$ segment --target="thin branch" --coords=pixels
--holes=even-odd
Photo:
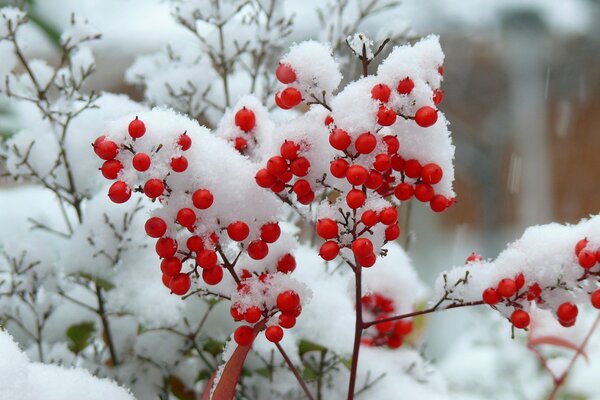
[[[288,366],[296,378],[298,382],[302,388],[308,399],[315,400],[313,396],[310,392],[305,382],[299,372],[290,359],[280,344],[277,342],[275,344],[285,361]]]

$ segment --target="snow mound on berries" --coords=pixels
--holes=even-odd
[[[85,398],[87,400],[103,400],[107,398],[114,400],[134,400],[134,397],[125,390],[109,380],[102,380],[92,376],[87,371],[79,369],[66,369],[55,366],[38,363],[30,363],[26,356],[20,350],[10,335],[0,330],[0,398],[7,400],[35,400],[39,399],[52,400],[77,400]]]
[[[508,245],[495,260],[474,262],[464,266],[456,267],[438,277],[435,286],[436,294],[434,299],[442,299],[446,290],[450,290],[453,298],[458,298],[468,302],[481,300],[483,291],[488,288],[495,288],[501,279],[508,278],[513,279],[521,272],[525,279],[525,288],[536,282],[541,288],[556,288],[552,290],[543,290],[542,295],[544,302],[538,307],[554,309],[564,302],[583,303],[589,302],[589,293],[597,288],[597,283],[592,279],[579,280],[584,270],[578,263],[575,247],[580,240],[585,238],[589,241],[588,248],[595,252],[600,246],[600,216],[594,216],[575,225],[565,225],[554,223],[529,227],[520,239]],[[499,305],[498,309],[507,317],[512,309]],[[441,306],[451,304],[451,300],[444,300]],[[467,284],[463,281],[468,275]],[[557,281],[561,283],[557,288]],[[453,287],[457,281],[459,284]]]

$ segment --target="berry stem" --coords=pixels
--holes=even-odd
[[[361,277],[362,269],[355,257],[355,263],[356,267],[352,268],[355,274],[355,308],[356,312],[355,327],[354,342],[352,354],[351,368],[348,392],[348,400],[352,400],[354,399],[356,379],[359,354],[363,328],[365,330],[362,313],[362,275]]]
[[[103,332],[107,343],[110,355],[112,362],[112,366],[118,366],[118,361],[114,344],[109,324],[108,318],[107,318],[104,306],[104,300],[102,294],[101,287],[97,284],[95,284],[95,290],[98,302],[98,314],[100,317],[103,328]]]
[[[292,362],[283,348],[278,341],[275,345],[284,359],[286,363],[296,378],[303,390],[309,400],[314,400],[314,397],[309,390],[306,383],[295,366]]]

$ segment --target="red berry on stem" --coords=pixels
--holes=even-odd
[[[281,230],[277,222],[273,222],[271,223],[267,223],[261,226],[261,239],[267,243],[273,243],[277,241],[281,234]]]
[[[437,110],[429,106],[425,106],[416,111],[415,117],[415,121],[419,126],[424,127],[429,127],[435,124],[438,118]]]
[[[178,211],[177,216],[177,222],[181,225],[185,227],[192,228],[194,224],[196,221],[196,215],[195,213],[192,209],[188,208],[183,208]]]
[[[252,259],[256,260],[260,260],[266,257],[268,253],[269,249],[267,243],[261,240],[255,240],[250,243],[247,248],[248,254]]]
[[[291,312],[297,309],[300,305],[300,297],[296,292],[291,290],[287,290],[279,294],[278,295],[276,300],[277,306],[282,312]]]
[[[202,239],[198,236],[194,235],[194,236],[189,237],[186,242],[186,245],[188,249],[189,250],[197,253],[203,250],[204,250],[204,243]]]
[[[260,308],[256,306],[250,306],[252,307],[248,307],[244,313],[244,319],[249,323],[254,323],[259,321],[262,315],[262,312]]]
[[[128,132],[131,137],[135,139],[142,137],[145,134],[146,130],[145,124],[136,116],[135,119],[130,122],[128,126]]]
[[[315,198],[315,194],[311,189],[311,191],[301,196],[298,196],[298,202],[304,205],[307,205],[313,202]]]
[[[421,177],[422,167],[418,160],[412,159],[410,159],[405,161],[404,166],[404,171],[407,177],[415,179]]]
[[[388,226],[385,231],[385,240],[388,241],[392,241],[397,239],[400,235],[400,228],[397,224],[393,224],[393,225]]]
[[[575,254],[578,256],[583,249],[587,246],[588,242],[589,241],[585,238],[578,241],[575,247]]]
[[[523,329],[529,326],[530,321],[530,317],[528,313],[526,311],[522,310],[519,309],[514,311],[511,316],[511,321],[514,326],[515,327],[519,329]]]
[[[352,189],[347,193],[346,197],[346,201],[349,207],[353,209],[357,209],[363,206],[366,200],[366,195],[360,190],[356,189]]]
[[[299,90],[293,87],[289,87],[280,92],[280,97],[281,103],[285,106],[290,108],[294,107],[299,104],[302,100],[302,96]]]
[[[330,165],[330,171],[333,176],[340,179],[346,177],[347,171],[349,167],[349,165],[347,161],[343,159],[337,159],[333,161],[332,161]]]
[[[373,245],[370,239],[364,238],[357,238],[352,244],[352,250],[354,254],[358,257],[364,257],[368,255],[373,252]]]
[[[116,179],[119,173],[123,168],[123,166],[121,162],[115,159],[111,160],[105,161],[100,169],[103,176],[107,179],[111,180]]]
[[[299,177],[303,177],[307,175],[310,169],[310,164],[309,160],[304,157],[299,157],[297,158],[291,162],[290,167],[291,170],[294,175]]]
[[[319,254],[324,260],[329,261],[330,261],[336,258],[339,253],[339,245],[334,241],[331,240],[326,242],[320,247]]]
[[[269,326],[265,331],[265,336],[270,342],[277,343],[281,341],[283,337],[284,333],[282,328],[281,327],[277,325],[272,325],[274,326]]]
[[[289,329],[295,326],[296,322],[296,318],[295,316],[288,313],[281,313],[279,317],[279,324],[282,328]]]
[[[431,209],[435,212],[441,212],[448,208],[450,204],[450,202],[445,196],[441,195],[435,195],[430,201],[430,205]]]
[[[178,172],[179,173],[183,172],[187,169],[188,165],[188,161],[186,157],[182,156],[178,157],[175,157],[171,159],[170,165],[174,172]]]
[[[145,226],[145,230],[148,236],[153,238],[157,238],[162,237],[166,233],[167,229],[167,225],[165,221],[161,218],[157,217],[151,217],[146,221]]]
[[[164,184],[162,180],[158,179],[149,179],[145,184],[143,189],[146,196],[153,199],[158,197],[163,194],[164,190]]]
[[[369,132],[365,132],[358,136],[355,142],[355,147],[359,154],[369,154],[376,148],[377,140],[375,136]]]
[[[161,270],[164,275],[174,276],[180,273],[182,267],[182,263],[180,259],[175,257],[170,257],[162,260],[161,265]]]
[[[214,198],[212,194],[209,190],[205,189],[199,189],[194,192],[192,196],[192,201],[195,208],[202,209],[207,209],[213,204]]]
[[[243,318],[243,313],[241,313],[237,304],[235,302],[230,308],[230,314],[235,321],[241,321]]]
[[[129,186],[125,182],[121,181],[117,181],[110,186],[108,193],[110,200],[114,202],[119,204],[128,201],[131,196],[131,190]]]
[[[280,63],[276,70],[276,76],[279,81],[284,84],[289,84],[297,80],[296,74],[292,67],[288,64]]]
[[[288,171],[288,163],[283,157],[279,156],[272,156],[267,162],[266,168],[269,173],[275,176],[278,176]]]
[[[390,154],[396,154],[399,149],[399,145],[400,147],[399,141],[396,136],[389,135],[385,135],[387,136],[384,136],[383,140],[387,147],[387,153]]]
[[[591,303],[594,308],[599,309],[600,309],[600,290],[597,290],[593,292],[591,296]]]
[[[346,177],[349,183],[354,186],[358,186],[363,185],[366,181],[368,177],[369,173],[366,168],[360,165],[354,165],[349,167],[346,173]]]
[[[158,239],[155,246],[155,250],[159,257],[164,258],[168,258],[172,257],[176,254],[178,247],[177,241],[175,239],[168,237],[163,237]]]
[[[368,227],[372,227],[373,226],[379,222],[379,218],[376,212],[372,210],[368,210],[364,212],[363,212],[361,216],[361,221],[364,225]]]
[[[444,74],[444,69],[443,65],[440,65],[438,68],[438,73],[443,76]]]
[[[162,277],[162,282],[165,287],[170,288],[170,282],[172,278],[172,276],[163,274]]]
[[[540,297],[542,290],[538,283],[534,283],[528,287],[527,300],[532,301],[537,299]]]
[[[478,262],[483,260],[483,257],[480,255],[474,252],[472,252],[467,258],[465,262],[465,264],[468,264],[474,262]]]
[[[282,91],[275,93],[275,102],[278,107],[284,110],[288,110],[293,108],[284,104],[281,98]]]
[[[318,219],[316,226],[317,234],[324,239],[330,239],[335,238],[338,234],[338,227],[337,223],[333,220],[329,218]]]
[[[351,139],[348,133],[344,130],[336,128],[331,133],[329,137],[329,142],[332,147],[338,150],[344,150],[348,148],[351,143]]]
[[[380,106],[377,113],[378,123],[379,125],[384,126],[390,126],[394,124],[396,120],[397,116],[395,112],[391,109],[384,106]]]
[[[105,138],[99,141],[100,137],[94,144],[94,150],[97,155],[102,159],[107,161],[114,159],[117,155],[119,151],[118,146],[114,141],[109,140]]]
[[[396,188],[394,192],[394,194],[398,200],[403,201],[409,200],[413,195],[414,192],[413,187],[411,184],[405,182],[401,182]]]
[[[274,186],[277,181],[277,177],[271,174],[268,170],[263,168],[259,170],[256,174],[255,179],[257,183],[260,187],[266,188],[270,188]]]
[[[572,322],[576,320],[578,313],[578,307],[574,304],[570,302],[565,302],[560,305],[557,309],[556,313],[559,320],[567,323]]]
[[[384,103],[388,101],[391,94],[391,90],[390,90],[389,86],[388,86],[384,84],[377,84],[372,88],[371,93],[373,99],[378,100]]]
[[[515,278],[515,284],[517,288],[517,290],[521,289],[525,284],[525,278],[523,274],[521,273],[519,273]]]
[[[517,291],[517,287],[515,281],[511,279],[507,278],[500,280],[497,289],[498,294],[503,297],[506,298],[512,297],[516,292]]]
[[[151,164],[151,157],[144,153],[137,153],[133,158],[132,161],[133,168],[141,172],[148,170]]]
[[[242,152],[248,147],[248,144],[245,138],[241,137],[236,137],[234,140],[234,146],[237,151]]]
[[[405,164],[405,160],[400,156],[396,154],[391,157],[391,168],[395,171],[402,171],[404,168]]]
[[[327,115],[324,121],[325,126],[328,126],[334,123],[334,120],[332,116],[331,115]]]
[[[294,142],[289,140],[285,140],[283,144],[282,144],[280,148],[280,152],[281,156],[287,160],[293,160],[297,158],[298,154],[297,155],[299,148]]]
[[[422,182],[415,184],[414,196],[420,201],[424,202],[428,202],[434,198],[435,194],[435,193],[431,185]]]
[[[188,275],[183,273],[181,273],[176,275],[171,279],[169,283],[169,287],[173,293],[180,296],[186,294],[189,290],[191,286],[191,281]]]
[[[411,79],[407,77],[399,81],[397,88],[398,92],[401,94],[406,94],[404,95],[410,94],[414,87],[414,83]]]
[[[443,173],[442,169],[437,164],[433,163],[429,163],[422,167],[421,176],[424,182],[431,185],[439,183],[442,179]]]
[[[375,160],[373,164],[373,167],[377,170],[381,172],[384,172],[389,170],[391,166],[391,159],[389,155],[385,154],[378,154],[375,158]]]
[[[240,242],[246,239],[250,232],[249,226],[245,222],[241,221],[237,221],[228,225],[227,230],[228,235],[232,240]]]
[[[439,105],[443,100],[444,95],[444,91],[441,89],[435,89],[433,93],[433,101],[435,105]]]
[[[191,146],[192,145],[192,141],[190,137],[188,136],[186,132],[183,133],[183,134],[179,136],[177,143],[183,151],[184,151],[188,150]]]
[[[249,326],[244,325],[237,328],[234,333],[234,339],[237,344],[241,346],[246,346],[251,345],[254,339],[255,335],[253,329]]]
[[[207,269],[211,269],[217,266],[217,256],[216,252],[212,250],[204,249],[199,252],[196,258],[196,261],[201,268]]]
[[[253,111],[245,107],[237,111],[235,115],[235,125],[239,127],[242,131],[247,132],[251,131],[255,127],[256,121],[255,115]]]
[[[362,266],[367,268],[371,267],[375,264],[376,260],[376,255],[373,253],[369,253],[366,255],[361,257],[357,257],[358,264]]]
[[[495,288],[487,288],[483,293],[482,297],[484,302],[489,305],[493,305],[498,304],[501,300],[502,299],[500,295]]]
[[[398,218],[398,214],[395,208],[393,207],[387,207],[389,208],[384,208],[379,214],[379,221],[385,225],[390,225],[396,222]]]
[[[307,180],[302,179],[300,179],[296,181],[292,187],[292,189],[297,196],[302,196],[307,194],[311,192],[312,190],[310,185]]]
[[[279,258],[279,259],[277,263],[277,271],[284,273],[289,273],[295,270],[296,266],[296,261],[294,256],[288,253]]]
[[[212,268],[204,269],[202,271],[202,277],[205,283],[209,285],[215,285],[221,282],[221,281],[223,277],[223,268],[217,265]]]
[[[590,269],[595,266],[597,260],[595,255],[593,252],[586,250],[581,250],[578,256],[578,261],[580,266],[585,269]]]

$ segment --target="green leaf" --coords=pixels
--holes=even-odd
[[[205,369],[202,369],[198,374],[197,379],[196,377],[196,382],[205,380],[209,379],[212,375],[212,372]]]
[[[90,339],[95,330],[94,322],[90,321],[86,321],[79,324],[73,325],[68,328],[66,332],[67,336],[70,340],[69,346],[70,350],[77,354],[87,347],[90,343]]]
[[[271,378],[272,376],[272,372],[269,368],[265,367],[261,368],[254,370],[254,372],[266,378]]]
[[[202,348],[202,349],[210,354],[214,357],[215,357],[222,353],[223,349],[224,349],[225,343],[214,339],[213,338],[209,338],[204,344]]]
[[[93,275],[86,273],[80,272],[78,276],[88,281],[96,283],[99,286],[103,289],[107,291],[113,289],[114,285],[111,283],[103,279],[95,277]]]
[[[345,367],[349,370],[351,370],[352,366],[352,360],[347,358],[340,358],[340,360]]]
[[[302,372],[302,375],[305,380],[310,381],[317,380],[318,378],[318,372],[315,370],[309,365],[305,364],[305,367]]]
[[[298,345],[299,353],[301,357],[306,353],[308,352],[315,351],[323,352],[327,351],[327,348],[323,346],[313,342],[306,340],[301,340]]]

